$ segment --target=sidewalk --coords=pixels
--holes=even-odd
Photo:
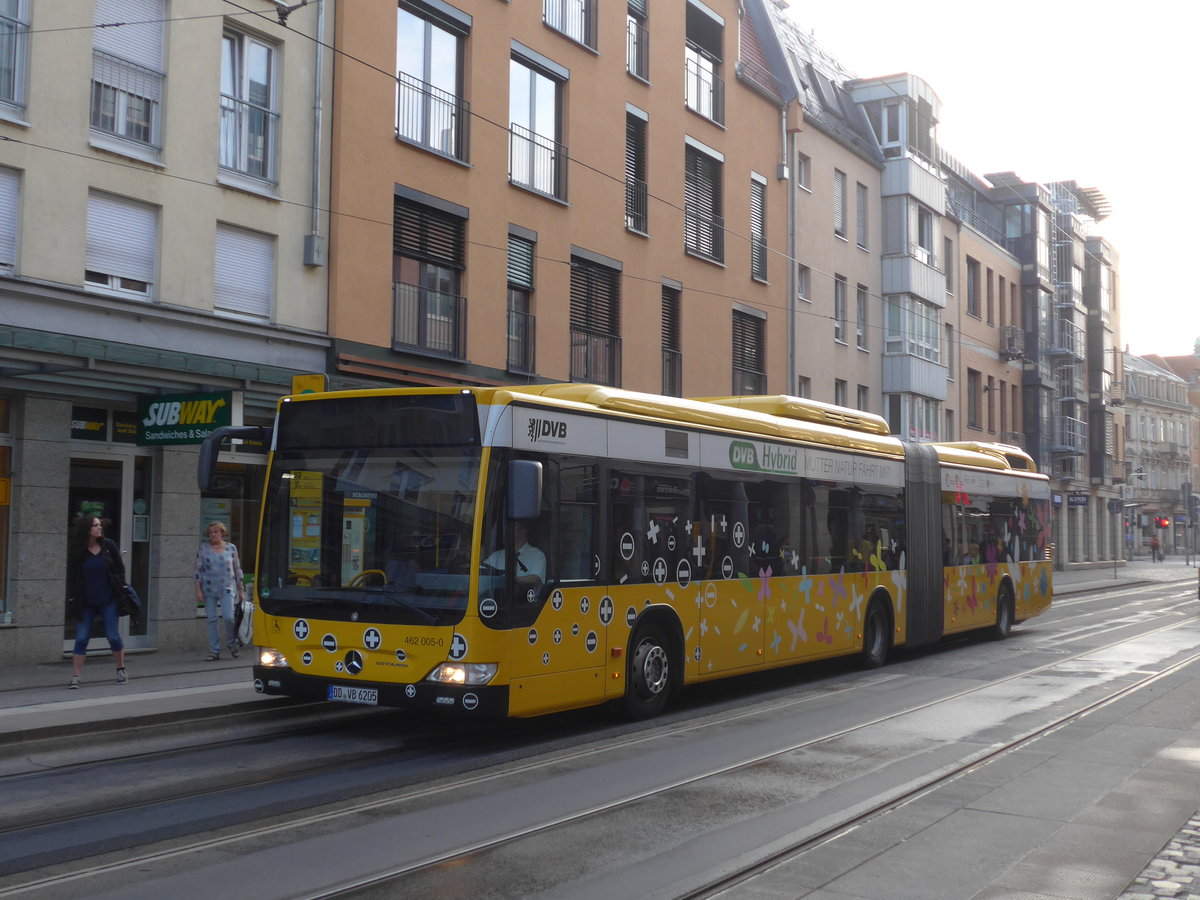
[[[230,712],[230,707],[275,707],[292,701],[255,694],[251,682],[252,648],[246,648],[238,660],[224,655],[218,662],[205,662],[203,648],[194,651],[127,653],[126,662],[130,681],[117,686],[111,656],[90,657],[84,669],[81,690],[67,690],[72,662],[65,660],[24,667],[0,667],[0,756],[26,742],[85,732],[98,736],[104,730],[193,721]],[[1200,897],[1200,816],[1198,812],[1159,853],[1121,896],[1121,900],[1160,900],[1164,898]],[[1191,583],[1200,592],[1197,567],[1180,556],[1158,563],[1139,559],[1114,567],[1074,568],[1053,574],[1056,597],[1147,582],[1179,584]],[[1048,896],[1075,896],[1051,892]]]

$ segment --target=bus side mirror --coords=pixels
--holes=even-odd
[[[535,519],[540,513],[540,504],[542,489],[542,462],[527,460],[513,460],[509,462],[508,479],[508,512],[510,518],[520,520]]]
[[[218,457],[225,440],[230,438],[245,439],[267,443],[271,437],[269,429],[259,426],[222,426],[213,430],[201,443],[197,471],[198,486],[201,493],[209,492],[215,478]]]

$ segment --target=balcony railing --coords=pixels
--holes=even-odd
[[[29,26],[26,22],[0,14],[0,103],[23,109],[25,102],[26,52],[27,51]]]
[[[413,349],[461,359],[465,357],[466,315],[467,305],[466,299],[456,295],[430,290],[414,284],[393,283],[394,310],[393,349]]]
[[[92,94],[91,103],[91,128],[96,131],[106,133],[156,149],[161,147],[161,103],[165,76],[160,72],[95,49],[93,56]]]
[[[1000,342],[1000,357],[1004,360],[1024,359],[1025,334],[1020,326],[1010,325],[1001,326]]]
[[[567,148],[562,144],[514,123],[510,127],[509,179],[514,184],[563,201],[567,200]]]
[[[621,339],[615,335],[572,326],[570,330],[570,377],[572,381],[598,384],[616,387],[620,387],[621,351]]]
[[[626,197],[625,214],[626,228],[645,234],[648,233],[648,187],[645,181],[634,178],[626,178]]]
[[[546,25],[562,33],[579,43],[592,49],[597,49],[597,14],[598,0],[543,0],[543,20]]]
[[[1059,416],[1054,419],[1054,451],[1075,454],[1083,453],[1086,448],[1086,423],[1079,419],[1063,416]]]
[[[649,32],[640,22],[630,17],[627,21],[627,69],[630,74],[644,81],[649,81]]]
[[[724,103],[725,89],[724,80],[709,68],[688,58],[685,62],[685,103],[688,108],[719,124],[724,124]]]
[[[682,356],[681,351],[663,348],[662,353],[662,393],[667,396],[682,396]]]
[[[277,180],[275,157],[280,115],[265,108],[222,94],[221,99],[219,164],[222,168],[275,184]]]
[[[535,372],[535,353],[536,321],[533,315],[510,309],[508,313],[508,334],[507,367],[510,371],[528,374]]]
[[[724,238],[723,217],[706,215],[694,210],[685,208],[685,248],[692,253],[720,262],[724,260]]]
[[[397,76],[396,135],[402,139],[464,162],[469,159],[470,107],[466,100],[402,72]]]
[[[766,377],[764,372],[733,365],[733,393],[738,396],[764,394],[766,385]]]
[[[1054,353],[1061,355],[1067,355],[1077,359],[1086,359],[1086,336],[1084,330],[1073,322],[1063,319],[1058,320],[1054,329]]]

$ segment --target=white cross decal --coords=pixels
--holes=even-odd
[[[648,531],[647,532],[647,539],[653,543],[657,543],[657,539],[660,527],[657,521],[652,520]]]
[[[364,644],[368,649],[373,650],[377,649],[381,644],[381,633],[377,630],[372,628],[367,630],[364,636]]]
[[[697,536],[697,542],[691,553],[696,559],[697,566],[702,568],[704,558],[706,555],[706,550],[701,536]]]

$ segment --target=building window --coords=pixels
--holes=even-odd
[[[955,349],[954,326],[951,324],[945,324],[945,338],[947,373],[947,379],[955,382],[957,374],[955,364]]]
[[[857,246],[863,249],[868,249],[868,191],[865,185],[857,182],[856,190],[857,240]]]
[[[942,410],[940,402],[931,398],[912,394],[890,394],[885,397],[886,417],[892,434],[906,435],[909,440],[927,441],[939,439]],[[953,434],[953,430],[948,423],[947,434]],[[952,424],[952,416],[947,415],[947,422]]]
[[[796,161],[796,173],[795,175],[797,187],[806,191],[811,191],[811,160],[806,154],[797,154]]]
[[[916,356],[935,363],[940,361],[941,321],[941,309],[910,294],[889,295],[885,300],[885,352],[889,354],[904,354]]]
[[[847,338],[847,318],[848,286],[845,277],[841,275],[835,275],[834,290],[834,336],[836,341],[845,343]]]
[[[532,314],[532,295],[534,288],[535,260],[535,244],[533,240],[510,233],[508,240],[507,274],[508,300],[507,312],[508,322],[507,330],[508,338],[507,366],[510,371],[529,373],[535,372],[535,320]]]
[[[20,176],[18,172],[8,168],[0,167],[0,273],[10,274],[15,270],[16,240],[18,232],[20,191]]]
[[[812,302],[811,285],[811,269],[807,266],[800,264],[797,268],[797,295],[798,299],[811,303]]]
[[[0,0],[0,106],[6,106],[18,111],[24,109],[26,92],[26,72],[29,30],[27,0]]]
[[[626,127],[625,171],[626,179],[626,228],[644,234],[648,233],[647,141],[647,133],[648,123],[642,111],[627,110]]]
[[[662,285],[662,394],[669,396],[682,396],[681,335],[681,289],[666,285]]]
[[[510,62],[510,132],[509,177],[512,184],[561,200],[567,200],[567,148],[560,143],[560,80],[522,57],[513,57]]]
[[[723,206],[721,184],[723,162],[688,143],[685,147],[684,185],[685,213],[685,249],[689,252],[719,262],[724,260]]]
[[[158,217],[157,209],[138,202],[94,191],[89,194],[88,201],[84,280],[86,288],[138,299],[147,299],[151,296],[156,264]]]
[[[842,379],[835,379],[834,386],[834,404],[843,407],[847,407],[848,391],[848,385],[846,381]]]
[[[845,173],[835,169],[834,176],[834,203],[833,207],[835,236],[846,238],[847,234],[847,178]]]
[[[649,81],[649,33],[646,26],[648,0],[629,0],[627,11],[627,71],[632,75],[644,81]]]
[[[754,395],[764,393],[766,388],[765,359],[765,315],[757,310],[733,309],[732,316],[733,395]]]
[[[916,212],[916,228],[915,241],[911,251],[914,257],[927,265],[936,265],[933,254],[935,235],[935,225],[933,212],[925,207],[918,205],[914,208]]]
[[[800,398],[812,398],[811,378],[807,376],[798,376],[797,385],[797,391],[796,396]]]
[[[462,96],[461,74],[463,41],[469,34],[469,20],[459,21],[444,14],[438,15],[418,4],[401,2],[397,14],[397,55],[396,134],[401,139],[461,161],[468,160],[470,108]]]
[[[276,159],[279,128],[276,89],[276,50],[274,46],[248,34],[228,29],[223,34],[221,73],[221,117],[219,164],[221,168],[272,184],[277,183]]]
[[[724,81],[720,74],[723,57],[724,21],[699,4],[688,2],[686,9],[685,78],[685,103],[687,108],[719,124],[724,124]]]
[[[857,390],[857,407],[860,411],[869,412],[869,388],[864,385],[858,385]]]
[[[620,289],[621,273],[619,269],[573,254],[571,261],[570,294],[570,377],[572,381],[621,386]]]
[[[995,322],[994,275],[993,271],[990,267],[986,269],[986,323],[992,326]]]
[[[944,266],[946,281],[946,291],[949,295],[954,293],[955,277],[957,267],[953,249],[953,240],[948,237],[944,239]]]
[[[160,147],[162,99],[164,95],[163,40],[164,0],[95,0],[91,97],[91,127],[93,131],[156,150]],[[115,23],[126,23],[116,27],[104,27]]]
[[[214,288],[214,310],[265,319],[270,318],[273,294],[275,259],[275,239],[269,236],[218,223],[216,234]]]
[[[968,428],[981,429],[982,383],[981,372],[971,369],[967,369],[967,408]]]
[[[577,42],[593,50],[597,48],[597,0],[543,0],[543,21],[548,26]]]
[[[768,276],[768,250],[766,220],[766,180],[756,174],[752,174],[750,188],[750,235],[751,277],[757,280],[766,281]]]
[[[462,216],[397,195],[394,208],[393,257],[393,348],[417,350],[457,358],[465,358],[466,299],[459,295],[461,273],[465,267],[465,220]]]
[[[995,433],[995,377],[988,375],[986,385],[983,389],[986,395],[986,404],[987,430],[991,433]]]
[[[969,256],[966,259],[966,276],[965,274],[967,301],[966,310],[969,315],[977,318],[981,318],[980,303],[980,263]]]
[[[857,288],[856,302],[857,308],[856,337],[858,349],[869,350],[868,330],[869,326],[869,292],[867,286],[859,284]]]

